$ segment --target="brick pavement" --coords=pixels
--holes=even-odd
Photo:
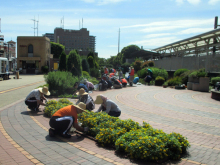
[[[220,110],[220,103],[210,98],[211,94],[185,90],[178,90],[167,88],[165,89],[160,87],[139,85],[141,86],[131,87],[115,90],[115,89],[104,92],[96,91],[91,94],[94,99],[98,94],[102,93],[119,105],[122,110],[121,120],[130,118],[141,123],[145,121],[149,123],[155,128],[164,130],[166,133],[177,132],[187,137],[191,145],[189,151],[189,155],[178,162],[168,162],[164,164],[211,164],[220,165]],[[96,142],[88,138],[74,134],[70,140],[66,140],[58,138],[50,138],[47,131],[49,127],[49,118],[43,117],[43,112],[35,113],[29,112],[22,100],[10,107],[4,108],[0,113],[2,127],[0,127],[0,140],[4,142],[0,144],[0,155],[5,155],[0,157],[0,164],[77,164],[150,164],[146,162],[135,162],[116,154],[115,149],[108,149],[100,147]],[[96,109],[99,107],[96,104]],[[76,101],[71,99],[72,102]]]

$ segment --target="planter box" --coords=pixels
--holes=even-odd
[[[164,83],[164,81],[155,81],[155,86],[162,86]]]
[[[188,90],[192,90],[192,87],[193,83],[191,82],[187,82],[187,88]]]
[[[209,78],[207,77],[200,77],[199,79],[199,83],[193,83],[192,88],[192,90],[196,91],[209,92]]]

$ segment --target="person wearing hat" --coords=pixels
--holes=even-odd
[[[39,111],[39,106],[41,105],[45,106],[47,104],[44,104],[48,101],[47,100],[44,96],[44,95],[48,95],[49,97],[50,93],[51,92],[49,92],[47,87],[45,86],[42,88],[40,88],[32,90],[27,96],[25,100],[25,103],[28,107],[30,109],[33,111],[37,111],[35,112]],[[43,103],[43,100],[45,100],[45,103]]]
[[[88,90],[87,86],[82,83],[75,82],[74,87],[76,90],[73,94],[74,95],[78,92],[80,92],[78,91],[82,88],[84,88],[85,91],[88,92]]]
[[[101,105],[97,111],[95,112],[100,112],[100,111],[108,113],[108,115],[116,117],[119,117],[121,115],[121,111],[117,104],[111,100],[106,97],[102,95],[98,95],[96,98],[95,102],[93,103],[97,104],[101,104]]]
[[[92,83],[88,81],[86,80],[88,79],[84,79],[84,86],[85,84],[89,91],[90,91],[94,90],[94,86],[93,83]]]
[[[79,99],[76,103],[77,106],[80,102],[84,102],[82,103],[86,104],[86,109],[90,111],[92,111],[95,107],[95,105],[92,97],[86,92],[85,91],[82,87],[81,89],[75,94],[79,96]]]
[[[78,130],[78,131],[85,132],[86,132],[90,129],[87,127],[83,127],[79,126],[77,121],[78,115],[79,114],[87,111],[83,111],[86,109],[86,105],[83,103],[81,102],[77,105],[69,105],[60,109],[54,113],[49,122],[50,127],[52,127],[49,130],[49,136],[52,137],[53,137],[58,134],[59,135],[65,138],[71,138],[71,135],[69,134],[68,133],[70,129],[72,126]]]

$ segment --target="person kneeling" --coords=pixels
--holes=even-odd
[[[83,103],[81,102],[77,105],[70,105],[62,108],[55,112],[51,118],[49,122],[50,127],[52,127],[49,130],[49,135],[50,137],[54,137],[57,134],[65,138],[71,138],[71,136],[68,132],[73,124],[73,127],[77,129],[79,131],[86,132],[90,129],[87,127],[82,128],[84,127],[79,126],[77,121],[78,115],[79,114],[87,111],[83,111],[86,109],[86,105]]]
[[[95,112],[100,112],[100,111],[108,113],[108,115],[116,117],[119,117],[121,115],[121,111],[117,104],[111,100],[106,97],[102,95],[98,95],[96,98],[95,102],[93,103],[97,104],[101,104],[101,105],[97,111]]]
[[[86,104],[86,109],[90,111],[92,111],[95,107],[94,101],[92,97],[86,92],[85,92],[84,88],[81,88],[78,93],[75,94],[79,96],[79,99],[76,103],[77,106],[80,102],[84,102],[82,103]]]

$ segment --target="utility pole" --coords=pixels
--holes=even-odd
[[[218,16],[216,16],[214,22],[214,29],[217,29],[217,27],[220,26],[219,24],[218,26],[218,20]],[[214,47],[213,45],[213,55],[215,53],[216,49],[215,45]],[[216,38],[213,38],[214,42],[212,43],[216,44],[217,42]]]
[[[120,45],[120,27],[119,29],[118,42],[118,53],[119,55]]]
[[[34,28],[32,27],[34,30],[34,37],[35,35],[35,29],[38,29],[36,28],[35,27],[35,21],[36,23],[35,17],[33,17],[35,18],[30,20],[34,21]]]

